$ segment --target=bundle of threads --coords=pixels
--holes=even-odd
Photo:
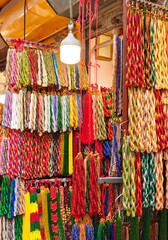
[[[13,177],[21,177],[25,179],[34,178],[40,178],[45,176],[62,175],[67,176],[73,174],[73,130],[69,133],[55,133],[51,134],[47,133],[43,134],[41,137],[36,133],[31,133],[28,131],[22,133],[16,130],[9,130],[8,135],[2,138],[0,152],[0,158],[1,174],[7,174]]]
[[[167,64],[168,55],[167,46],[167,37],[166,33],[167,25],[164,16],[156,17],[152,18],[149,9],[143,8],[137,2],[136,6],[131,5],[128,7],[127,22],[127,71],[127,88],[132,86],[137,87],[146,87],[149,89],[155,87],[157,90],[162,89],[168,89]]]
[[[22,221],[22,217],[25,213],[26,211],[25,206],[24,189],[24,182],[22,179],[18,178],[11,180],[10,181],[8,176],[4,176],[2,182],[1,196],[0,207],[0,233],[1,239],[5,240],[6,239],[22,239],[22,226],[23,222]]]
[[[122,114],[122,88],[123,78],[122,74],[123,70],[123,61],[122,63],[123,55],[122,57],[123,51],[123,42],[122,38],[118,37],[119,36],[114,35],[113,40],[113,48],[112,65],[113,63],[112,72],[112,112],[114,116],[121,116]]]
[[[2,125],[9,128],[23,131],[27,129],[33,131],[37,131],[41,135],[45,132],[52,132],[63,131],[61,132],[71,131],[72,128],[75,129],[79,127],[80,123],[80,118],[82,118],[82,113],[80,110],[80,94],[76,93],[68,93],[70,94],[63,93],[62,95],[52,92],[37,92],[33,91],[32,93],[28,90],[21,90],[17,93],[13,93],[7,90],[5,100],[3,118]]]
[[[107,139],[106,128],[104,114],[103,108],[103,104],[102,95],[98,92],[97,94],[95,93],[92,94],[92,100],[93,118],[94,135],[94,139],[96,139],[100,141],[106,140]]]
[[[168,209],[167,200],[168,192],[167,175],[168,168],[167,159],[167,132],[168,128],[167,115],[167,100],[168,78],[167,72],[168,70],[168,40],[167,36],[168,30],[168,25],[165,19],[164,12],[159,12],[159,16],[153,9],[146,6],[142,7],[141,3],[136,2],[136,5],[129,3],[127,15],[127,66],[126,85],[128,88],[128,115],[129,121],[128,130],[130,135],[129,139],[130,149],[135,156],[135,171],[139,175],[135,174],[135,183],[138,187],[136,190],[136,212],[137,216],[142,216],[142,205],[144,209],[144,213],[148,216],[147,224],[145,222],[144,239],[150,239],[150,232],[149,227],[150,223],[150,211],[159,210],[163,210],[164,206]],[[124,196],[128,189],[127,162],[123,161],[123,176],[124,174],[123,190]],[[126,209],[130,207],[130,203],[126,197],[124,200],[125,207]],[[142,197],[140,191],[138,182],[142,184]],[[164,189],[164,179],[167,186]],[[164,164],[166,170],[164,175]],[[146,226],[148,224],[148,228],[146,231]],[[141,201],[137,200],[141,197]]]
[[[130,147],[130,142],[129,144],[130,138],[131,137],[125,136],[124,135],[123,142],[123,146],[122,150],[123,154],[123,176],[122,174],[123,182],[123,206],[127,216],[130,216],[135,217],[136,209],[136,201],[141,201],[141,199],[136,199],[135,195],[136,191],[135,180],[135,169],[134,160],[135,156],[133,152],[131,152]],[[141,198],[140,194],[139,197],[140,198]]]
[[[97,182],[97,177],[101,177],[101,159],[98,153],[94,154],[89,151],[84,159],[81,153],[78,153],[74,160],[74,171],[72,177],[72,183],[73,181],[72,190],[72,216],[74,216],[76,220],[84,220],[86,216],[92,217],[94,230],[95,234],[95,237],[97,237],[98,229],[98,222],[102,216],[104,220],[108,216],[114,217],[117,209],[117,201],[114,201],[118,194],[117,187],[112,184],[107,185],[109,186],[104,185],[100,186]],[[77,226],[74,226],[73,232],[74,237],[78,228]],[[77,238],[72,238],[75,239]]]
[[[55,239],[66,240],[64,239],[71,240],[71,235],[72,227],[74,224],[74,220],[71,214],[71,201],[72,197],[71,190],[71,179],[62,179],[64,180],[57,179],[53,180],[29,181],[26,182],[26,187],[27,191],[25,194],[25,198],[26,212],[23,218],[23,228],[22,239],[30,239],[34,240],[39,239]]]
[[[83,240],[81,239],[88,240],[94,240],[94,227],[93,227],[91,218],[88,216],[86,217],[82,220],[82,219],[75,220],[75,224],[74,224],[72,229],[71,240]]]
[[[46,87],[55,85],[58,89],[62,89],[60,88],[65,87],[71,90],[78,90],[82,87],[83,90],[88,90],[89,84],[88,77],[86,67],[84,63],[82,63],[82,73],[80,70],[80,64],[72,65],[66,65],[61,62],[59,54],[56,54],[55,50],[50,48],[44,49],[36,49],[29,44],[26,44],[30,46],[26,46],[24,40],[19,39],[15,39],[11,41],[11,48],[9,48],[7,55],[7,64],[6,68],[7,72],[7,80],[8,84],[16,89],[23,87],[31,86],[35,86]]]
[[[129,88],[128,91],[129,104],[128,105],[128,114],[129,122],[128,129],[130,136],[130,143],[131,151],[142,152],[147,151],[148,153],[157,151],[157,138],[158,130],[157,132],[156,112],[155,112],[157,108],[155,103],[156,101],[154,91],[140,88]],[[163,135],[164,137],[164,132]]]
[[[82,154],[80,153],[79,152],[74,160],[74,171],[72,176],[73,180],[72,191],[72,215],[76,218],[78,219],[86,214],[89,214],[90,216],[97,215],[101,210],[101,191],[98,185],[97,184],[97,176],[100,176],[100,159],[98,154],[94,155],[92,152],[88,153],[84,160]]]
[[[121,173],[122,165],[122,153],[121,149],[122,143],[122,131],[119,125],[113,123],[111,124],[112,128],[113,137],[111,140],[105,141],[103,143],[103,153],[104,157],[110,157],[109,168],[107,163],[106,166],[108,172],[108,176],[115,176],[120,177]],[[109,153],[107,155],[107,149],[109,149]]]

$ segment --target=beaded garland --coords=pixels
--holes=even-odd
[[[33,131],[37,130],[40,136],[44,131],[50,132],[54,132],[62,130],[64,132],[71,130],[73,128],[75,129],[79,127],[80,119],[81,118],[80,113],[80,99],[77,92],[72,94],[74,95],[70,95],[71,102],[69,102],[69,95],[64,95],[60,96],[52,93],[49,95],[41,93],[42,94],[34,93],[36,92],[30,94],[29,91],[24,91],[20,90],[18,94],[7,91],[6,96],[4,107],[4,112],[2,125],[9,128],[14,129],[19,129],[23,132],[27,128]],[[9,103],[9,94],[14,101],[15,97],[17,100],[12,108],[7,107],[11,105],[11,100]],[[27,99],[28,101],[25,106],[23,108],[23,103]],[[23,102],[20,102],[20,99],[23,99]],[[61,119],[58,119],[58,116],[61,116]],[[41,105],[37,108],[37,104]],[[59,105],[57,104],[60,100]]]
[[[153,90],[146,90],[141,89],[129,88],[129,103],[128,110],[129,124],[128,129],[131,137],[130,140],[130,146],[132,151],[138,151],[143,152],[146,150],[149,154],[151,151],[156,152],[157,150],[156,140],[157,128],[156,130],[157,125],[155,121],[155,115],[155,98]],[[146,127],[144,123],[144,121],[146,123]]]
[[[48,134],[48,133],[43,134],[41,137],[37,134],[31,133],[27,131],[21,134],[20,131],[10,130],[8,136],[6,140],[7,146],[4,143],[4,137],[1,142],[1,147],[0,151],[4,152],[5,156],[9,156],[1,162],[3,169],[7,169],[4,171],[11,176],[20,176],[25,179],[32,178],[37,178],[48,175],[51,176],[59,174],[72,175],[73,171],[73,135],[72,130],[69,134],[65,133],[61,133],[61,139],[59,133]],[[64,143],[65,145],[66,154],[64,154]],[[18,149],[14,147],[18,145]],[[65,143],[64,138],[67,138]],[[61,168],[61,173],[60,170],[60,166]]]
[[[128,109],[129,124],[128,128],[130,136],[130,148],[135,154],[135,168],[136,172],[139,160],[139,153],[140,151],[142,169],[141,176],[139,174],[135,174],[136,192],[137,201],[139,197],[138,190],[139,185],[137,181],[142,179],[142,184],[143,206],[150,216],[149,206],[152,211],[157,210],[162,210],[164,206],[164,163],[165,161],[166,173],[166,187],[165,198],[166,196],[165,206],[167,207],[167,138],[167,87],[168,89],[167,64],[168,55],[167,46],[167,23],[163,17],[155,16],[153,9],[149,10],[146,6],[142,8],[141,4],[137,3],[135,6],[128,4],[127,21],[127,67],[126,84],[128,88],[128,96],[129,100]],[[150,238],[148,225],[148,230],[145,225],[144,236],[148,239]],[[137,215],[141,214],[142,208],[138,206],[136,201],[136,210]],[[123,192],[125,197],[125,186],[126,182],[124,180],[123,185]],[[126,173],[124,165],[123,171],[124,177]],[[140,165],[137,173],[140,173]],[[164,12],[160,12],[162,16]],[[129,206],[129,202],[125,204]]]
[[[155,154],[155,164],[156,180],[156,193],[155,198],[156,196],[156,201],[155,206],[156,210],[162,210],[163,208],[164,198],[162,197],[164,197],[163,180],[163,164],[162,159],[163,155],[162,151]]]
[[[133,86],[138,87],[145,87],[150,88],[154,86],[157,89],[167,89],[168,87],[167,75],[164,74],[167,72],[167,53],[166,44],[167,46],[166,37],[166,22],[161,18],[152,17],[147,12],[146,8],[142,9],[138,6],[133,8],[137,11],[133,11],[130,5],[128,9],[127,20],[127,56],[127,63],[128,61],[127,70],[127,87]]]
[[[127,216],[131,216],[134,217],[135,215],[136,208],[135,207],[135,183],[134,181],[135,177],[134,158],[134,152],[133,154],[130,150],[129,139],[129,137],[125,136],[124,135],[123,142],[123,150],[122,148],[123,154],[123,176],[122,174],[123,180],[123,206],[126,211]]]
[[[135,179],[136,191],[135,195],[136,193],[136,201],[135,205],[136,209],[136,215],[139,217],[143,216],[142,215],[142,193],[141,176],[141,167],[140,154],[138,153],[136,153],[135,158]]]
[[[69,71],[69,66],[62,63],[59,59],[60,56],[54,53],[50,52],[46,52],[42,50],[30,50],[26,48],[21,52],[18,45],[17,48],[9,48],[7,56],[7,72],[11,71],[7,75],[7,80],[9,85],[12,85],[12,87],[18,88],[30,86],[42,86],[44,87],[56,85],[57,89],[59,89],[62,87],[68,87],[69,90],[77,90],[81,87],[83,90],[87,90],[89,86],[89,82],[86,67],[84,63],[83,64],[82,73],[79,70],[79,66],[74,65],[70,66],[71,74],[68,74],[68,79],[66,75]],[[80,87],[79,79],[81,73],[82,75],[82,83]]]

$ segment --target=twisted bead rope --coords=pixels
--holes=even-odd
[[[156,201],[155,206],[156,210],[162,210],[163,208],[164,199],[163,197],[164,193],[163,184],[163,164],[162,159],[163,155],[162,151],[155,153],[155,168],[156,184],[156,193],[155,198],[156,196]]]
[[[10,127],[11,122],[12,108],[11,109],[12,105],[12,95],[10,91],[9,93],[8,106],[9,110],[8,108],[8,118],[7,127]]]
[[[13,61],[14,49],[10,49],[8,50],[7,59],[7,64],[6,68],[7,74],[8,84],[12,84],[12,80],[13,68]]]
[[[2,161],[1,165],[2,165],[1,173],[2,175],[7,174],[7,159],[8,145],[8,139],[6,138],[4,138],[4,140],[2,152],[1,155],[2,153]]]
[[[142,182],[143,198],[143,206],[144,208],[148,208],[150,203],[149,204],[150,198],[150,194],[149,196],[150,191],[150,187],[149,170],[149,153],[148,155],[145,151],[145,153],[141,155],[141,159],[142,171]]]
[[[144,28],[145,37],[144,38],[144,52],[145,56],[144,60],[145,60],[144,64],[145,70],[145,78],[146,86],[149,90],[152,86],[152,71],[151,64],[152,66],[152,61],[151,57],[152,55],[151,34],[151,17],[145,13]]]
[[[89,179],[90,177],[89,182],[90,186],[89,195],[90,201],[89,208],[89,212],[90,216],[95,215],[97,215],[98,211],[97,204],[97,197],[96,190],[97,182],[96,173],[96,169],[95,165],[94,156],[91,156],[89,160]]]
[[[59,192],[60,196],[59,194],[60,200],[60,209],[62,221],[64,230],[65,232],[65,225],[67,220],[66,217],[64,205],[64,188],[65,187],[61,186],[60,185]]]
[[[40,69],[41,67],[41,76],[42,86],[45,87],[48,85],[48,77],[46,68],[44,60],[42,51],[39,51],[40,55],[41,63]]]
[[[84,163],[82,155],[80,153],[75,157],[74,162],[74,169],[72,177],[73,181],[72,190],[72,201],[71,205],[72,211],[72,216],[77,217],[75,218],[80,218],[80,217],[85,215],[85,174]]]
[[[141,88],[137,88],[137,120],[138,118],[137,125],[137,130],[138,134],[137,139],[138,137],[137,141],[137,145],[140,152],[144,152],[146,147],[144,143],[144,130],[145,126],[144,117],[144,106],[145,108],[144,101],[144,90]]]
[[[56,75],[57,89],[61,89],[60,82],[59,73],[58,75],[58,71],[57,60],[55,52],[53,55],[52,53],[54,67],[55,75]]]
[[[97,123],[97,116],[96,105],[96,101],[97,97],[94,95],[92,95],[92,102],[93,116],[93,127],[94,135],[94,139],[97,139],[97,127],[96,129]]]
[[[46,52],[39,50],[33,51],[25,48],[22,53],[20,50],[12,49],[9,50],[7,56],[7,75],[8,83],[13,85],[17,88],[21,88],[21,86],[36,85],[41,85],[45,87],[52,85],[56,85],[58,90],[62,87],[69,87],[69,89],[79,89],[79,78],[80,76],[79,65],[75,66],[76,65],[68,66],[64,65],[60,60],[60,56],[50,52]],[[81,71],[82,77],[82,81],[81,85],[83,90],[87,90],[89,87],[89,81],[86,66],[84,62],[82,62],[82,73]]]
[[[40,51],[37,51],[37,63],[38,67],[37,78],[37,85],[42,85],[42,78],[41,73],[42,75],[41,66],[41,58]]]
[[[53,105],[55,104],[54,99],[54,95],[51,95],[51,105],[52,119],[52,131],[55,132],[56,132],[56,117],[55,114],[56,116],[54,109],[55,106]]]
[[[96,187],[97,201],[98,215],[101,211],[101,190],[99,182],[98,184],[97,182]],[[98,153],[97,153],[95,154],[94,155],[95,164],[96,170],[96,176],[97,178],[100,177],[100,157]]]
[[[131,151],[137,151],[137,138],[138,134],[135,122],[137,123],[138,121],[136,114],[137,116],[137,103],[136,105],[137,97],[137,90],[134,88],[129,88],[128,91],[129,104],[128,105],[128,112],[129,124],[128,129],[130,136],[130,147]]]
[[[101,141],[107,139],[106,128],[104,119],[103,104],[102,100],[102,96],[101,94],[97,96],[97,140]]]
[[[70,111],[69,100],[69,96],[67,95],[65,95],[66,99],[66,129],[69,130],[69,117]],[[75,115],[75,111],[73,111],[74,113]]]
[[[47,132],[51,132],[50,121],[50,113],[51,115],[50,108],[50,95],[47,95]]]
[[[155,110],[156,112],[156,129],[157,141],[158,151],[162,150],[163,149],[167,146],[167,136],[165,134],[165,115],[163,109],[164,111],[164,104],[162,102],[162,91],[159,91],[155,90],[156,106]]]
[[[11,57],[12,53],[12,49],[9,48],[7,52],[6,65],[6,71],[7,83],[10,84],[11,84],[11,75],[10,77],[11,73],[11,64],[10,66],[12,59]]]
[[[150,205],[153,212],[155,209],[155,157],[153,152],[151,152],[150,155],[149,162],[150,166],[149,170],[150,178],[149,182],[150,180]]]
[[[134,156],[135,158],[134,154],[131,154],[131,160],[130,165],[131,163],[130,174],[130,184],[131,190],[130,195],[131,197],[130,202],[131,207],[130,209],[132,218],[133,217],[135,217],[135,211],[136,213],[135,204],[135,179],[134,181],[135,177],[135,173],[134,160]]]
[[[74,126],[73,117],[73,100],[72,95],[69,96],[70,104],[70,126],[73,127]]]
[[[20,82],[23,87],[25,87],[29,85],[30,84],[29,79],[29,64],[27,52],[26,50],[23,50],[22,57],[22,70]]]
[[[8,127],[9,112],[10,108],[9,110],[9,104],[10,98],[9,100],[10,96],[10,92],[8,91],[6,91],[5,104],[4,109],[5,107],[5,113],[3,117],[3,120],[2,124],[7,127]]]
[[[64,133],[67,129],[66,128],[66,96],[65,95],[61,97],[62,112],[62,129]]]
[[[19,179],[18,182],[18,190],[17,194],[20,196],[18,196],[17,209],[17,214],[20,215],[25,214],[25,205],[24,190],[24,181],[21,179]]]
[[[167,67],[167,63],[166,44],[166,38],[165,23],[164,21],[157,19],[156,23],[155,21],[154,24],[154,38],[155,56],[155,77],[156,83],[155,88],[158,89],[167,89],[168,84]]]
[[[42,200],[41,193],[39,193],[37,194],[38,204],[38,211],[39,217],[40,229],[41,239],[45,239],[45,237],[44,224],[43,217],[42,204]]]
[[[115,104],[116,100],[115,89],[116,76],[117,72],[117,62],[116,47],[116,36],[114,36],[113,39],[113,50],[112,65],[112,105],[111,103],[112,109],[113,114],[115,111]]]
[[[168,209],[168,153],[167,149],[164,153],[165,162],[166,172],[165,176],[166,178],[166,197],[165,208]]]
[[[44,131],[51,132],[51,131],[56,132],[57,130],[61,130],[65,131],[70,130],[70,119],[72,127],[75,129],[78,127],[80,118],[80,101],[79,96],[75,92],[71,95],[63,95],[62,97],[59,95],[54,95],[32,92],[32,93],[21,90],[17,93],[6,92],[6,97],[4,109],[3,122],[2,124],[7,126],[13,129],[19,129],[22,131],[28,128],[32,131],[38,130],[40,137]],[[100,123],[101,123],[104,130],[105,123],[102,115]],[[101,114],[102,104],[100,99],[100,116]],[[62,125],[62,119],[63,121],[63,128]],[[105,135],[107,133],[101,133]]]
[[[151,41],[152,53],[151,57],[152,63],[152,79],[153,85],[154,87],[156,83],[155,78],[155,67],[154,52],[154,23],[156,20],[156,18],[154,17],[152,18],[151,19],[151,31],[152,37]]]
[[[3,113],[2,124],[3,127],[5,124],[5,118],[6,112],[5,114],[6,108],[7,94],[7,90],[5,93],[5,100]]]
[[[145,150],[148,152],[154,151],[155,152],[157,151],[156,136],[156,132],[155,111],[155,96],[153,90],[154,89],[149,90],[138,88],[137,89],[133,88],[129,88],[128,92],[129,100],[128,110],[129,124],[128,128],[131,138],[130,137],[130,142],[131,150],[133,151],[137,151],[144,152]]]
[[[139,70],[139,86],[141,87],[145,87],[146,83],[145,84],[144,71],[144,60],[143,56],[144,58],[143,43],[143,32],[142,28],[143,30],[142,18],[141,13],[137,13],[136,16],[136,33],[137,49],[137,55],[138,63],[137,63]]]
[[[166,52],[167,50],[166,35],[165,21],[163,19],[162,22],[162,36],[161,40],[162,44],[162,49],[161,47],[162,52],[161,73],[162,80],[164,87],[162,88],[167,89],[168,89],[168,82],[167,67],[167,52]]]
[[[148,105],[149,117],[148,119],[150,127],[149,133],[150,137],[149,138],[151,142],[151,152],[156,152],[157,150],[157,144],[156,127],[156,121],[155,106],[156,106],[155,95],[153,90],[152,88],[149,92]],[[146,96],[146,91],[145,94]]]
[[[53,236],[55,240],[58,238],[58,216],[57,211],[58,213],[57,207],[56,194],[56,190],[53,186],[50,191],[51,202],[50,203],[51,208],[51,212],[52,226]]]
[[[15,85],[16,83],[16,49],[12,50],[14,51],[13,60],[13,78],[12,85]]]
[[[73,93],[72,96],[73,94],[73,99],[74,113],[73,121],[74,123],[74,128],[76,129],[78,126],[78,113],[80,109],[77,102],[78,101],[77,98],[77,94]]]
[[[44,117],[45,115],[44,120],[44,131],[47,131],[48,127],[48,107],[47,100],[47,96],[45,93],[44,98]]]
[[[14,93],[13,92],[12,99],[13,99],[12,104],[12,121],[11,125],[12,127],[10,128],[14,129],[18,129],[18,94]]]
[[[132,11],[129,9],[128,8],[127,15],[127,69],[126,80],[127,78],[126,83],[127,87],[131,87],[132,85],[132,75],[133,77],[132,70],[132,55],[133,57],[132,50],[132,40],[133,36],[131,35],[133,35],[132,30],[133,26],[132,22],[133,24],[133,19],[134,15]]]
[[[129,140],[130,140],[129,137],[125,136],[124,135],[123,142],[123,146],[122,150],[123,154],[123,176],[122,174],[123,180],[123,206],[126,211],[127,216],[135,216],[135,210],[136,212],[135,205],[135,183],[134,181],[135,177],[134,158],[134,154],[130,151]]]
[[[43,57],[44,61],[47,74],[48,80],[48,85],[55,85],[56,83],[56,78],[54,70],[53,59],[51,54],[47,52],[43,52]]]
[[[155,100],[154,96],[153,89],[149,90],[146,90],[144,96],[144,120],[145,124],[144,135],[144,145],[147,152],[150,153],[151,151],[155,151],[157,150],[156,139],[156,133],[155,128],[156,130],[155,117]]]
[[[136,197],[136,201],[135,205],[136,209],[136,215],[139,217],[143,216],[142,215],[142,193],[141,176],[141,167],[140,154],[138,153],[136,153],[135,158],[135,178],[136,194],[135,192]]]

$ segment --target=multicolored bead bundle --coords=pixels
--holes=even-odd
[[[85,218],[86,215],[92,216],[96,216],[100,215],[105,219],[108,214],[113,217],[117,210],[115,198],[116,198],[118,193],[117,186],[114,187],[113,184],[109,184],[108,186],[104,185],[101,187],[97,182],[97,177],[101,176],[102,169],[101,164],[101,159],[98,153],[93,154],[93,152],[88,152],[84,160],[81,153],[78,154],[74,160],[74,171],[72,177],[73,184],[72,187],[72,214],[76,219]],[[94,226],[94,220],[93,223]]]
[[[1,198],[0,207],[0,227],[1,239],[7,239],[11,240],[16,239],[34,240],[51,239],[59,240],[71,239],[71,235],[72,227],[75,223],[74,219],[71,215],[71,201],[72,197],[71,188],[71,179],[65,179],[61,180],[57,179],[49,181],[44,180],[38,181],[29,181],[25,183],[24,181],[18,178],[11,180],[9,186],[8,177],[9,176],[3,177]],[[9,197],[7,196],[9,191]]]
[[[0,155],[0,174],[7,174],[12,177],[21,177],[26,179],[33,178],[40,178],[45,176],[62,175],[66,176],[73,174],[73,132],[67,133],[55,133],[51,134],[45,133],[41,138],[38,134],[27,132],[21,133],[20,131],[14,130],[9,130],[8,136],[3,136],[1,144]]]
[[[153,87],[158,90],[161,89],[168,89],[167,72],[168,68],[167,65],[167,61],[168,57],[167,52],[167,22],[165,21],[165,17],[160,14],[157,16],[151,12],[145,7],[141,9],[140,4],[136,6],[129,6],[128,10],[127,19],[128,24],[127,29],[127,64],[127,88],[132,86],[137,87],[145,87],[149,89]]]
[[[87,72],[86,67],[84,63],[82,63],[82,74],[80,68],[80,64],[76,65],[67,65],[63,64],[60,60],[60,56],[55,53],[55,50],[50,48],[46,49],[34,49],[30,47],[25,44],[24,40],[19,39],[15,39],[15,40],[11,42],[11,48],[9,48],[7,56],[7,64],[6,68],[7,72],[7,80],[8,84],[16,89],[20,89],[22,87],[32,86],[33,87],[46,87],[55,85],[58,89],[62,89],[60,88],[65,87],[71,90],[78,90],[82,87],[83,90],[87,90],[89,88],[89,84]]]
[[[113,117],[115,120],[122,117],[122,100],[123,79],[123,41],[122,37],[117,36],[113,34],[113,44],[112,69],[112,88],[109,88],[101,87],[100,90],[103,100],[103,104],[104,116],[107,117]]]
[[[80,123],[80,118],[82,118],[82,112],[80,112],[80,94],[76,93],[72,93],[60,95],[55,93],[42,93],[32,92],[24,90],[20,90],[18,94],[7,91],[6,92],[2,125],[9,128],[23,131],[26,129],[33,131],[38,131],[39,135],[41,135],[45,132],[55,132],[60,131],[64,132],[69,131],[73,128],[75,129],[79,127]]]
[[[167,37],[167,23],[162,11],[157,15],[152,9],[148,10],[147,6],[142,6],[141,2],[133,3],[129,2],[127,14],[127,66],[126,85],[128,88],[128,114],[129,122],[128,126],[130,150],[134,152],[135,156],[135,169],[137,166],[137,160],[141,166],[141,174],[139,174],[139,181],[135,176],[135,182],[137,186],[140,179],[142,179],[142,194],[137,195],[141,198],[142,203],[139,209],[141,211],[136,212],[137,216],[142,212],[142,204],[145,209],[157,210],[162,210],[164,206],[164,194],[167,196],[167,186],[165,194],[163,185],[164,177],[167,178],[167,170],[165,177],[163,171],[164,161],[167,157],[168,140],[167,137],[167,112],[168,66],[168,54],[167,50],[168,46]],[[126,167],[128,166],[123,165],[124,183],[123,187],[126,188],[127,184]],[[126,204],[125,208],[129,208],[129,200]],[[166,169],[167,167],[167,162],[165,160]]]
[[[130,151],[130,142],[129,144],[130,139],[129,138],[131,137],[124,136],[123,141],[123,147],[122,151],[123,153],[123,206],[126,211],[127,216],[130,216],[135,217],[136,208],[135,207],[136,198],[135,197],[136,190],[135,183],[135,174],[134,157],[135,157],[134,153]],[[139,200],[141,201],[140,197],[139,195]]]
[[[53,180],[49,181],[42,180],[38,182],[34,182],[34,187],[32,182],[27,182],[28,187],[28,191],[25,195],[26,209],[26,213],[23,217],[23,233],[22,238],[27,237],[27,239],[33,239],[31,240],[40,239],[71,239],[71,235],[72,227],[74,224],[74,220],[71,214],[71,196],[72,198],[71,189],[71,180],[64,182],[58,179]]]
[[[0,236],[2,236],[2,239],[9,239],[11,240],[15,238],[15,239],[19,239],[22,235],[22,217],[25,213],[26,209],[25,208],[24,187],[24,181],[18,178],[14,179],[10,181],[9,180],[8,176],[5,176],[2,181],[1,199],[0,204]]]
[[[132,151],[138,151],[142,152],[147,151],[148,153],[157,151],[157,134],[158,132],[156,128],[157,124],[156,119],[156,108],[155,101],[156,103],[155,95],[153,89],[149,90],[148,89],[136,88],[132,88],[132,87],[128,89],[128,100],[129,98],[128,107],[128,114],[129,122],[128,129],[130,136],[130,146]]]

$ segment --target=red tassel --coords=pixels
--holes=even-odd
[[[77,156],[78,150],[78,138],[80,137],[78,133],[78,130],[74,130],[73,135],[73,156]]]
[[[84,103],[83,120],[82,133],[81,140],[83,144],[92,144],[94,142],[94,138],[93,123],[93,118],[92,101],[92,97],[90,92],[87,92],[85,96]]]

